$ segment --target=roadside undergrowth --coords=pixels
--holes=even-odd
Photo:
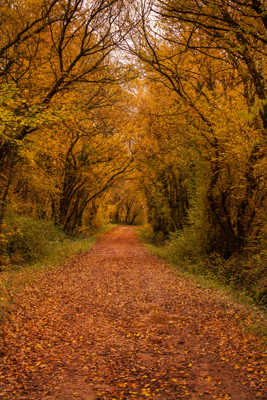
[[[210,263],[208,256],[204,257],[199,257],[198,261],[187,259],[186,260],[178,257],[173,257],[169,250],[168,241],[164,243],[160,242],[154,242],[150,227],[144,226],[138,228],[137,232],[140,239],[150,251],[154,255],[166,260],[175,273],[184,278],[195,282],[196,286],[205,290],[213,290],[221,294],[226,302],[232,302],[245,309],[252,314],[250,324],[245,327],[246,329],[251,330],[267,340],[267,330],[265,322],[266,312],[266,304],[261,302],[246,289],[237,287],[234,282],[230,280],[227,282],[223,275],[214,270],[209,269]]]

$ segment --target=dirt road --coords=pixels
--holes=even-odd
[[[258,339],[241,327],[241,320],[246,321],[250,316],[210,289],[202,289],[188,280],[179,277],[161,261],[149,253],[137,239],[134,227],[118,227],[104,235],[88,253],[77,257],[63,266],[35,276],[39,278],[18,296],[12,310],[3,325],[3,341],[1,346],[0,391],[0,400],[126,400],[130,399],[187,400],[255,400],[264,398],[264,363],[261,344]]]

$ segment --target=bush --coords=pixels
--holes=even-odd
[[[205,238],[202,232],[195,229],[191,226],[186,226],[183,230],[170,233],[170,238],[165,247],[166,254],[169,259],[174,263],[187,263],[198,262],[202,259],[205,254],[205,247],[206,242]]]
[[[165,258],[179,268],[187,273],[197,276],[201,276],[205,279],[211,279],[226,287],[232,288],[234,292],[239,293],[261,306],[265,306],[267,302],[267,282],[265,270],[266,269],[267,255],[266,244],[259,242],[253,247],[248,248],[239,253],[236,253],[226,260],[220,254],[213,252],[209,252],[208,237],[203,230],[196,228],[193,224],[184,227],[184,229],[170,234],[169,240],[162,246],[153,251],[160,256]],[[153,239],[153,231],[151,227],[145,226],[140,231],[141,239],[148,243],[156,243]]]
[[[53,223],[45,220],[37,220],[31,217],[11,214],[6,218],[4,230],[1,237],[1,249],[4,256],[4,261],[8,261],[16,264],[33,262],[40,259],[46,255],[50,243],[54,241],[63,240],[66,235],[53,225]]]
[[[142,240],[147,243],[153,243],[154,241],[154,234],[152,226],[150,224],[146,224],[138,228],[138,232],[141,239]]]
[[[233,256],[225,262],[224,267],[224,275],[229,282],[234,286],[240,289],[245,288],[258,303],[267,305],[267,282],[265,270],[266,270],[267,255],[267,251],[264,249],[259,249],[258,253],[252,253],[250,252]]]

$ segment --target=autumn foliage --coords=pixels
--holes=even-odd
[[[155,239],[160,242],[169,237],[171,241],[168,250],[178,263],[199,263],[203,255],[210,257],[209,269],[223,275],[225,282],[236,282],[242,288],[260,285],[258,296],[266,299],[266,280],[263,275],[266,262],[266,74],[266,11],[262,2],[228,1],[208,2],[155,0],[145,4],[141,11],[142,22],[132,36],[133,40],[128,45],[128,51],[139,60],[143,75],[136,84],[138,111],[136,117],[138,150],[136,159],[148,206],[148,220],[153,228]]]
[[[159,0],[135,2],[123,0],[56,0],[16,1],[1,1],[0,38],[0,214],[2,264],[8,261],[9,237],[16,237],[16,228],[10,224],[10,214],[51,221],[69,234],[84,231],[85,227],[109,222],[150,224],[151,235],[160,244],[170,239],[169,249],[175,259],[191,264],[209,256],[208,268],[220,270],[226,282],[232,281],[254,290],[254,296],[263,301],[266,282],[262,275],[266,258],[266,142],[267,116],[266,87],[266,9],[262,1],[225,0],[197,2],[192,0],[175,1]]]
[[[1,231],[5,232],[6,220],[9,211],[25,215],[52,220],[66,232],[71,233],[80,229],[83,222],[89,225],[93,223],[96,201],[130,165],[131,157],[126,152],[121,130],[122,118],[118,117],[123,89],[122,85],[131,75],[130,66],[124,66],[113,52],[123,38],[129,26],[129,11],[122,1],[109,1],[101,0],[92,2],[63,0],[41,1],[1,2],[1,19],[0,60],[1,64],[0,115],[1,120],[0,143],[0,221]]]
[[[144,400],[253,400],[266,398],[262,308],[266,305],[267,220],[267,59],[267,9],[264,0],[0,0],[0,399],[7,400]],[[210,289],[211,280],[213,286],[222,284],[255,305],[251,307],[235,303],[221,290]],[[138,232],[157,254],[170,260],[172,267],[151,254],[137,238],[137,229],[129,225],[140,225]],[[119,225],[102,237],[89,252],[97,229],[111,223]],[[187,278],[198,275],[198,283]]]

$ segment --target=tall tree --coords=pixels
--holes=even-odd
[[[6,206],[7,195],[13,174],[13,169],[19,157],[20,149],[27,144],[27,137],[49,123],[52,127],[56,118],[64,120],[64,114],[69,111],[60,100],[67,92],[75,97],[75,93],[79,85],[87,85],[89,92],[92,85],[100,87],[108,83],[122,80],[119,67],[110,73],[108,60],[112,52],[130,28],[132,23],[128,17],[127,3],[122,0],[99,0],[95,1],[75,0],[40,0],[40,2],[4,2],[2,9],[2,35],[0,40],[1,72],[1,90],[3,94],[1,104],[1,114],[2,124],[0,148],[0,221],[1,226]]]
[[[209,1],[200,3],[191,1],[179,2],[155,1],[151,6],[152,13],[149,18],[145,18],[147,7],[142,9],[142,23],[132,36],[132,42],[128,44],[129,51],[141,60],[145,76],[153,81],[157,81],[177,96],[177,121],[185,125],[184,137],[191,136],[192,149],[197,144],[202,159],[206,161],[206,182],[204,186],[206,191],[207,225],[210,224],[209,233],[209,247],[211,251],[217,251],[227,257],[245,247],[253,235],[263,232],[264,205],[266,201],[266,194],[261,183],[266,182],[266,176],[262,169],[266,147],[265,130],[265,108],[266,104],[264,83],[266,69],[262,61],[265,57],[264,38],[265,26],[261,15],[256,15],[257,11],[248,14],[245,2],[233,10],[226,0],[216,3]],[[233,30],[234,23],[229,21],[228,14],[239,21],[238,26]],[[252,21],[257,22],[258,32],[252,32]],[[233,150],[239,156],[237,165],[232,158]],[[245,37],[248,48],[240,44]],[[196,173],[196,164],[191,172]],[[157,20],[156,29],[152,28]]]

